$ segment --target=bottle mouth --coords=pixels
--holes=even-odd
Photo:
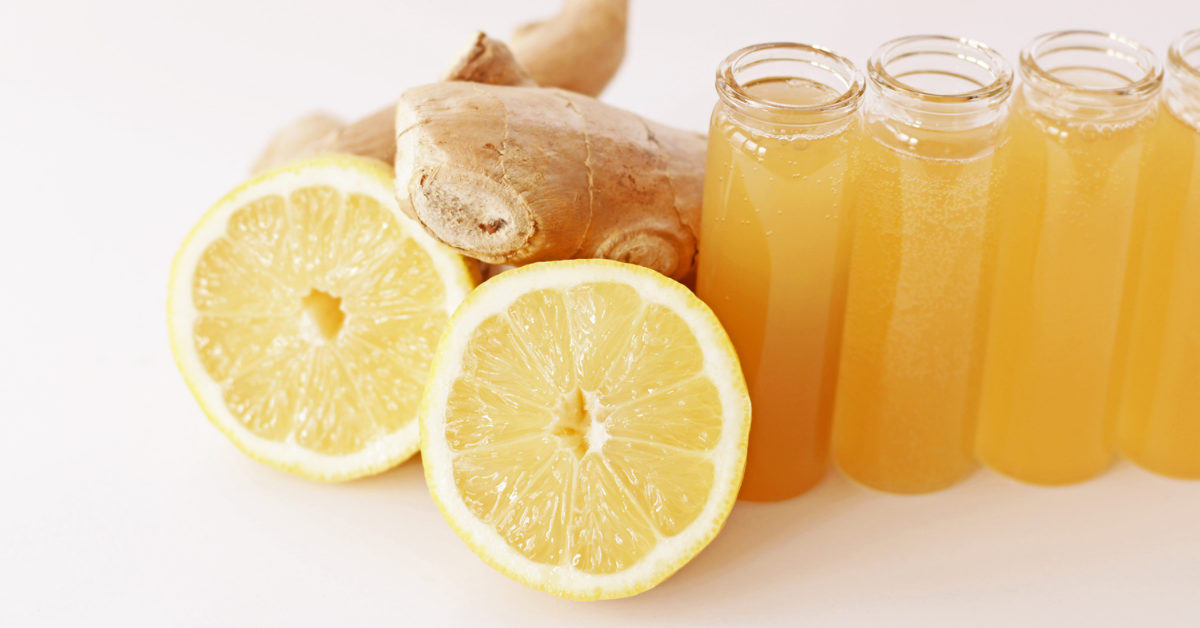
[[[1174,71],[1195,81],[1200,81],[1200,28],[1184,34],[1174,41],[1170,47],[1168,54],[1168,65]]]
[[[736,51],[724,59],[717,69],[716,86],[720,98],[742,112],[752,115],[795,117],[798,122],[808,119],[833,120],[856,111],[861,102],[865,87],[861,72],[850,60],[821,46],[795,43],[779,42],[749,46]],[[774,99],[752,91],[751,87],[766,81],[797,81],[809,83],[828,92],[829,97],[803,103]]]
[[[935,35],[918,35],[893,40],[878,48],[868,62],[868,72],[872,83],[886,95],[893,95],[916,102],[943,105],[999,101],[1004,100],[1011,91],[1013,83],[1013,70],[1004,58],[985,44],[969,39]]]
[[[1164,99],[1168,109],[1186,124],[1200,131],[1200,28],[1184,34],[1173,42],[1168,52],[1167,65],[1169,77],[1164,89]]]
[[[1038,90],[1054,95],[1093,97],[1105,97],[1134,102],[1150,98],[1158,91],[1162,83],[1163,69],[1156,56],[1147,48],[1137,42],[1113,33],[1098,31],[1072,30],[1048,33],[1036,38],[1021,52],[1020,65],[1023,79]]]

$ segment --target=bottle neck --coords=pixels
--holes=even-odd
[[[1021,101],[1024,107],[1042,116],[1069,124],[1076,123],[1110,124],[1117,125],[1132,124],[1155,113],[1157,101],[1155,93],[1134,98],[1117,94],[1099,93],[1089,90],[1075,89],[1069,86],[1051,89],[1036,84],[1022,74],[1023,82],[1021,89]]]
[[[1177,40],[1171,47],[1168,58],[1166,84],[1164,92],[1166,105],[1172,114],[1191,127],[1200,132],[1200,29],[1186,34]]]
[[[1012,88],[1012,71],[1003,58],[983,44],[969,40],[946,37],[922,36],[901,39],[886,44],[873,55],[868,68],[871,87],[870,102],[866,110],[866,126],[876,140],[897,150],[927,158],[968,159],[988,154],[1005,141],[1007,129],[1008,98]]]
[[[867,129],[876,140],[896,150],[924,157],[938,159],[970,159],[985,156],[1004,143],[1007,137],[1008,104],[1006,100],[991,103],[959,107],[947,107],[932,111],[925,108],[919,108],[875,94],[866,110],[865,123]]]
[[[852,124],[863,97],[864,83],[861,74],[849,60],[823,48],[801,44],[776,43],[748,47],[733,53],[718,68],[716,86],[720,99],[717,112],[733,123],[757,134],[785,137],[802,136],[815,137],[837,133]]]
[[[844,112],[808,115],[787,111],[774,111],[769,109],[747,108],[722,97],[715,114],[751,134],[784,138],[793,137],[802,137],[812,139],[841,133],[855,122],[858,107]]]
[[[1081,123],[1121,125],[1133,123],[1156,112],[1156,100],[1162,84],[1162,68],[1152,52],[1135,42],[1110,33],[1086,31],[1065,31],[1044,35],[1033,41],[1021,54],[1020,71],[1022,82],[1021,94],[1023,106],[1040,115],[1069,124]]]

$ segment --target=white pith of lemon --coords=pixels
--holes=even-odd
[[[325,155],[256,176],[223,198],[203,216],[182,244],[171,270],[168,299],[170,339],[177,364],[208,418],[248,455],[272,466],[311,478],[333,482],[380,472],[410,457],[419,447],[417,409],[433,347],[450,315],[475,284],[465,261],[402,214],[394,197],[391,166],[372,159]]]
[[[464,301],[446,328],[431,369],[421,410],[422,457],[432,497],[453,529],[487,564],[528,586],[570,599],[601,599],[633,595],[656,585],[686,563],[718,533],[734,503],[744,467],[750,414],[749,399],[733,347],[712,312],[683,286],[647,269],[604,260],[538,263],[504,273],[484,283]]]

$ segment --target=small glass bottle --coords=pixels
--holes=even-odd
[[[747,464],[740,498],[758,501],[776,501],[800,495],[821,480],[828,466],[829,427],[836,379],[850,238],[854,151],[861,128],[856,114],[865,87],[860,73],[850,61],[822,47],[778,42],[748,47],[731,54],[718,68],[716,86],[720,98],[711,117],[696,293],[713,309],[733,341],[751,394],[753,417]]]
[[[1005,177],[1008,106],[1013,80],[1012,69],[1000,55],[981,43],[952,37],[920,36],[895,40],[879,48],[869,61],[870,99],[864,111],[866,136],[863,142],[859,192],[833,438],[834,459],[844,474],[867,487],[895,493],[923,493],[945,488],[963,479],[975,468],[974,443],[979,377],[983,358],[996,223],[1002,207],[1001,183]]]
[[[1021,52],[1020,73],[1023,83],[1014,99],[1012,192],[1014,201],[1002,225],[979,429],[979,455],[988,466],[1008,476],[1033,484],[1058,485],[1083,481],[1104,471],[1113,459],[1118,332],[1144,147],[1156,120],[1162,70],[1154,55],[1139,43],[1105,32],[1065,31],[1040,36]]]
[[[1140,253],[1130,266],[1136,284],[1126,366],[1118,415],[1118,446],[1123,455],[1137,464],[1156,473],[1179,478],[1200,479],[1200,29],[1176,39],[1168,54],[1164,95],[1139,190],[1139,199],[1146,217],[1145,237],[1141,239]]]

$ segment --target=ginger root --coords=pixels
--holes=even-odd
[[[626,42],[628,0],[567,0],[561,12],[552,18],[517,28],[508,44],[518,63],[526,69],[539,86],[558,87],[596,97],[616,74],[624,57]],[[583,24],[589,25],[585,30],[579,26]]]
[[[533,87],[538,86],[526,69],[517,62],[512,53],[511,49],[501,42],[491,38],[482,32],[477,32],[458,53],[455,60],[441,76],[440,81],[463,81],[488,84]]]
[[[514,35],[514,42],[521,42],[511,51],[478,33],[459,56],[458,67],[452,67],[440,80],[463,80],[496,84],[557,86],[596,96],[606,86],[616,72],[624,56],[628,0],[566,0],[563,11],[548,20],[520,27]],[[315,114],[296,121],[280,130],[251,168],[253,174],[299,159],[327,153],[351,153],[391,162],[394,157],[394,104],[351,124],[344,124],[328,115]],[[488,75],[499,71],[504,75]]]
[[[309,147],[314,147],[325,138],[334,135],[344,126],[343,122],[327,114],[315,113],[298,120],[278,132],[267,148],[252,167],[252,172],[259,172],[281,163],[304,156]]]
[[[538,261],[598,257],[639,264],[680,280],[692,269],[698,242],[706,144],[703,136],[650,122],[634,114],[563,89],[444,82],[411,89],[403,95],[397,108],[396,186],[401,205],[434,236],[467,255],[492,264],[520,265]]]
[[[264,152],[251,168],[251,173],[258,173],[283,164],[305,158],[328,153],[347,153],[376,158],[383,161],[391,161],[395,155],[394,133],[394,106],[388,106],[352,124],[343,124],[326,114],[312,114],[289,125],[276,134]]]
[[[602,257],[641,265],[685,281],[694,267],[699,228],[705,149],[704,136],[663,126],[581,94],[598,94],[615,73],[624,55],[628,0],[569,0],[554,18],[518,30],[511,48],[478,32],[468,43],[438,83],[407,91],[399,103],[351,125],[334,126],[328,117],[309,117],[280,134],[254,169],[261,170],[291,160],[326,152],[347,152],[395,161],[397,193],[402,208],[436,237],[469,256],[490,264],[516,265],[556,259]]]

